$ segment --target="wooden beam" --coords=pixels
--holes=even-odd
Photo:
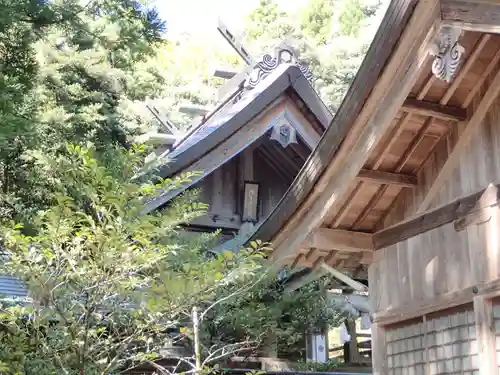
[[[402,106],[402,110],[406,111],[406,112],[423,116],[429,116],[445,120],[459,121],[463,121],[467,120],[467,110],[463,108],[454,106],[444,105],[437,103],[419,100],[414,98],[407,98]]]
[[[325,263],[323,263],[319,266],[322,268],[334,277],[339,280],[351,287],[355,290],[358,291],[363,292],[367,292],[369,288],[365,285],[355,280],[341,272],[330,266]]]
[[[327,274],[327,271],[322,269],[318,269],[314,270],[310,273],[302,277],[287,284],[284,290],[288,292],[296,290],[307,284],[316,280],[322,277]]]
[[[500,196],[500,185],[490,185],[490,186],[476,193],[460,199],[436,209],[432,210],[373,234],[373,241],[375,250],[384,248],[452,222],[465,216],[470,215],[479,210],[499,204]]]
[[[390,325],[418,317],[435,312],[455,307],[472,302],[474,297],[479,296],[483,296],[487,298],[492,298],[496,296],[500,293],[500,278],[496,280],[475,285],[456,291],[446,293],[433,299],[424,302],[420,301],[416,301],[407,305],[398,307],[375,313],[372,316],[372,321],[381,325]]]
[[[481,124],[494,100],[495,100],[500,92],[500,69],[491,83],[477,108],[473,114],[443,166],[429,188],[418,208],[417,213],[420,213],[427,209],[444,184],[451,176],[454,170],[458,164],[461,156],[465,150],[470,138],[475,134],[477,129]]]
[[[362,111],[353,124],[349,133],[315,186],[316,194],[311,194],[294,214],[279,234],[279,238],[274,237],[275,249],[272,256],[276,259],[282,261],[291,256],[313,230],[319,227],[328,213],[342,204],[349,185],[355,178],[382,137],[389,129],[392,121],[427,62],[429,42],[438,34],[440,22],[437,0],[423,0],[418,2],[406,28],[400,38],[398,44],[370,96],[365,103]]]
[[[386,336],[385,328],[376,323],[371,325],[372,343],[372,369],[373,367],[372,375],[384,375],[389,374],[388,363],[387,347]]]
[[[348,252],[372,252],[374,248],[372,240],[372,233],[356,232],[346,230],[325,228],[318,228],[307,237],[301,247],[304,248],[316,248],[322,250],[334,250]]]
[[[409,175],[381,171],[362,169],[358,174],[357,179],[366,182],[370,182],[380,184],[394,185],[404,187],[414,188],[418,183],[417,177]]]
[[[358,343],[358,336],[356,330],[356,323],[355,319],[351,318],[347,318],[347,329],[351,339],[349,343],[349,357],[350,363],[355,364],[359,363],[361,357],[359,352]]]
[[[496,346],[496,338],[495,321],[493,313],[493,304],[491,299],[486,298],[483,296],[475,296],[473,300],[476,330],[477,334],[479,373],[481,375],[488,375],[498,373]]]
[[[456,26],[465,30],[481,32],[494,33],[500,32],[500,5],[497,1],[491,0],[443,0],[441,3],[441,15],[445,25]]]

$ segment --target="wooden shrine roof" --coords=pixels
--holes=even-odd
[[[484,17],[469,15],[484,5],[469,8],[466,1],[423,1],[393,0],[357,75],[334,119],[285,196],[267,220],[255,234],[253,238],[272,238],[274,247],[273,259],[280,263],[298,267],[315,268],[324,263],[335,268],[366,276],[366,266],[370,263],[374,249],[371,235],[404,218],[395,211],[403,203],[411,202],[414,215],[428,209],[442,184],[449,176],[457,162],[457,155],[477,124],[481,122],[489,106],[500,90],[493,86],[499,84],[500,35],[485,33]],[[439,42],[439,31],[450,25],[461,25],[461,35],[458,40],[463,49],[458,68],[449,83],[432,73],[434,57],[428,53],[433,42]],[[441,169],[431,178],[424,173],[423,166],[433,161],[439,151],[439,147],[450,147],[447,158],[440,163]],[[500,5],[491,3],[486,6],[490,13],[499,14]],[[462,135],[454,140],[457,128]]]
[[[318,134],[322,134],[332,119],[332,115],[326,106],[319,97],[300,68],[292,64],[280,64],[277,68],[250,91],[243,91],[239,87],[226,102],[207,119],[194,128],[167,156],[171,160],[160,168],[160,176],[169,177],[185,171],[211,152],[232,137],[237,136],[239,132],[253,120],[278,103],[289,103],[297,107],[300,115],[305,117]],[[180,190],[173,194],[161,195],[147,204],[145,210],[149,212],[163,205],[182,191]],[[256,139],[241,146],[236,152],[240,152],[251,144]],[[295,151],[300,158],[304,158],[303,152],[296,147]],[[236,102],[234,98],[239,93],[243,94]],[[214,167],[222,165],[226,161],[222,161]],[[211,171],[203,169],[204,173],[209,174]],[[183,188],[189,188],[188,183]],[[237,154],[230,154],[231,158]]]

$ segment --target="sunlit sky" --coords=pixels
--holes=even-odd
[[[161,15],[167,22],[168,34],[172,36],[180,33],[203,34],[208,31],[212,31],[216,29],[218,16],[234,33],[240,33],[242,30],[244,17],[259,5],[259,0],[153,0],[153,4],[159,11]],[[295,9],[308,1],[306,0],[278,0],[277,2],[284,11]]]

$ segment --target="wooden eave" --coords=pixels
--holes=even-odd
[[[374,252],[373,237],[378,232],[407,218],[400,215],[396,208],[411,201],[414,215],[420,214],[429,208],[444,182],[449,178],[474,130],[482,121],[491,103],[500,90],[499,62],[500,58],[500,36],[486,33],[500,18],[500,4],[484,0],[466,1],[444,0],[413,1],[393,0],[357,75],[334,119],[281,202],[253,237],[273,239],[274,250],[272,259],[281,264],[314,268],[323,263],[341,269],[352,271],[370,263]],[[444,25],[463,26],[463,33],[459,40],[465,50],[451,83],[438,79],[431,71],[433,59],[429,54],[430,44]],[[431,178],[423,173],[423,166],[437,158],[441,147],[449,147],[447,158],[437,164],[438,171]]]
[[[298,136],[304,140],[289,146],[290,150],[282,150],[280,146],[267,144],[255,147],[261,151],[275,157],[273,159],[279,163],[276,168],[281,169],[284,174],[292,177],[287,179],[291,182],[307,157],[317,144],[321,135],[330,122],[333,116],[297,66],[287,64],[278,67],[264,82],[262,86],[258,86],[230,108],[215,115],[213,121],[221,121],[223,125],[180,154],[160,169],[160,174],[163,178],[190,172],[201,172],[200,176],[194,178],[179,189],[163,193],[145,205],[145,212],[149,212],[160,207],[186,189],[200,181],[204,177],[254,143],[258,143],[262,136],[268,132],[276,117],[284,113],[297,129]],[[282,157],[289,157],[290,161],[283,165]]]
[[[328,126],[333,116],[326,106],[321,100],[299,68],[293,65],[281,65],[255,89],[245,94],[244,98],[235,104],[215,115],[211,121],[221,121],[225,123],[215,131],[202,139],[194,146],[188,148],[177,156],[173,161],[163,166],[160,170],[160,175],[166,177],[171,176],[184,169],[231,136],[287,93],[293,90],[306,105],[309,112],[313,114],[316,119],[316,124],[323,130]]]

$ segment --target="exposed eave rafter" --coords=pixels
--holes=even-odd
[[[347,252],[373,252],[373,247],[372,234],[368,233],[349,231],[348,230],[324,228],[319,228],[308,236],[301,246],[303,248],[314,248],[322,250],[335,250]]]
[[[461,156],[465,150],[472,136],[473,136],[485,117],[491,105],[500,92],[500,70],[499,70],[487,90],[463,131],[453,149],[450,153],[446,161],[427,191],[423,199],[418,208],[417,212],[420,213],[426,210],[430,205],[440,190],[444,183],[448,180],[458,164]]]
[[[350,135],[343,142],[335,157],[314,187],[321,193],[317,195],[311,194],[303,206],[304,213],[300,208],[274,241],[277,245],[273,254],[274,258],[288,263],[294,252],[300,247],[308,235],[321,225],[328,213],[342,204],[350,182],[354,180],[383,134],[387,132],[393,119],[426,63],[429,50],[428,46],[438,33],[440,21],[438,2],[433,0],[418,2],[406,29],[400,39],[398,45],[370,97],[364,106],[363,111],[352,126]]]
[[[438,118],[444,120],[459,121],[463,121],[467,120],[467,110],[463,108],[459,107],[449,106],[431,102],[423,101],[413,98],[407,98],[402,106],[402,110],[410,113],[424,116],[428,116]]]
[[[418,182],[417,177],[415,176],[397,173],[388,172],[375,170],[362,169],[358,174],[357,179],[361,181],[382,184],[392,185],[404,187],[413,188],[417,186]]]

